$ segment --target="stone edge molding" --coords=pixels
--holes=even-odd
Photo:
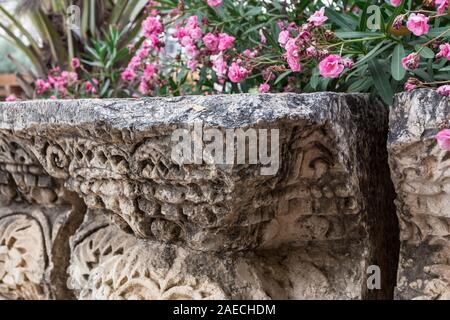
[[[362,94],[317,93],[313,94],[280,94],[107,100],[37,101],[0,104],[0,296],[11,299],[73,299],[212,299],[358,299],[391,298],[395,281],[398,253],[398,225],[393,204],[394,194],[387,163],[386,145],[388,110],[384,105]],[[214,128],[221,132],[240,129],[279,129],[280,168],[275,175],[261,175],[261,164],[178,164],[171,159],[172,133],[179,128],[189,130],[199,122],[204,130]],[[381,290],[369,290],[366,285],[367,267],[377,265],[381,270]]]
[[[401,245],[399,262],[398,281],[395,293],[396,299],[450,299],[450,152],[440,149],[434,137],[439,131],[441,126],[450,124],[450,105],[448,97],[441,96],[433,90],[416,90],[410,93],[404,93],[397,95],[395,103],[390,114],[390,129],[388,143],[389,158],[392,179],[394,183],[397,195],[396,201],[397,211],[400,223],[400,235]]]

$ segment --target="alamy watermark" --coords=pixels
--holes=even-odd
[[[66,23],[68,29],[76,31],[76,30],[80,30],[81,24],[81,9],[79,6],[75,5],[71,5],[67,7],[66,12],[67,16]]]
[[[174,162],[180,165],[195,164],[205,164],[224,165],[243,164],[260,165],[260,175],[274,175],[278,172],[280,163],[279,129],[249,128],[245,129],[227,129],[221,130],[213,128],[205,129],[202,122],[196,122],[187,129],[178,129],[173,132],[171,138],[172,146],[171,157]]]

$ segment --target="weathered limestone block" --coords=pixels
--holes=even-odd
[[[334,299],[381,298],[390,296],[395,277],[398,235],[386,150],[387,108],[365,95],[315,94],[243,95],[115,100],[42,101],[0,104],[0,132],[8,139],[27,146],[47,175],[62,183],[62,188],[78,194],[96,218],[87,217],[71,243],[70,284],[78,298],[168,298],[172,297],[277,298],[325,298]],[[193,140],[193,151],[207,149],[211,141],[211,128],[224,137],[218,144],[230,149],[234,162],[223,164],[211,161],[212,154],[200,153],[205,160],[183,165],[172,154],[178,141],[174,141],[174,132],[185,128]],[[261,146],[265,144],[273,154],[271,163],[250,163],[251,153],[246,156],[247,163],[237,163],[239,152],[238,143],[230,143],[226,134],[255,129],[257,133],[248,145],[261,152]],[[382,290],[368,290],[366,286],[366,268],[374,264],[381,267]],[[114,223],[88,231],[108,215]],[[249,284],[244,285],[239,275],[241,264],[245,266]],[[187,289],[170,290],[172,282]],[[267,175],[271,164],[279,169]],[[279,148],[274,149],[273,141],[279,142]]]
[[[325,246],[307,246],[250,252],[231,252],[219,253],[198,251],[178,246],[150,241],[143,241],[121,230],[108,219],[104,212],[90,210],[85,221],[71,242],[72,254],[69,270],[69,287],[75,291],[77,299],[143,299],[147,300],[164,299],[338,299],[361,299],[361,285],[364,272],[364,260],[356,261],[345,256],[350,254],[354,257],[365,255],[364,249],[358,241],[350,244],[337,243]]]
[[[80,212],[84,204],[71,205],[71,201],[75,196],[63,188],[61,183],[47,175],[30,151],[14,139],[1,134],[0,139],[0,296],[9,299],[34,299],[69,298],[73,296],[66,288],[67,277],[66,272],[69,254],[69,238],[80,224],[83,216]]]
[[[447,97],[443,97],[431,90],[417,90],[411,93],[404,93],[397,96],[390,118],[390,129],[388,145],[392,178],[394,182],[397,194],[396,206],[400,222],[400,232],[401,246],[398,277],[396,292],[396,299],[450,299],[450,152],[439,149],[434,137],[439,130],[440,125],[450,124],[450,105]]]

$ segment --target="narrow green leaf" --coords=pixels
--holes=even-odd
[[[399,43],[394,49],[392,56],[391,63],[391,70],[392,76],[395,80],[399,81],[403,79],[406,75],[406,71],[403,67],[401,61],[405,56],[405,51],[403,45],[404,44]]]
[[[383,65],[376,59],[371,59],[368,63],[371,74],[378,94],[387,105],[392,105],[393,99],[393,93],[389,79],[388,73],[383,70]]]
[[[278,84],[278,83],[290,74],[292,73],[292,70],[288,70],[284,72],[280,75],[279,75],[277,79],[275,80],[274,85]]]

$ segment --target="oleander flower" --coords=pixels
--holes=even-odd
[[[212,7],[217,7],[222,5],[222,0],[207,0],[207,4]]]
[[[290,37],[290,32],[288,30],[284,30],[280,32],[278,38],[278,43],[283,46],[285,46],[288,41],[289,41]]]
[[[316,11],[312,16],[308,18],[308,22],[312,23],[315,27],[320,26],[324,24],[328,19],[325,15],[325,7],[321,7],[320,10]]]
[[[219,43],[219,38],[215,35],[212,33],[208,33],[203,37],[203,41],[207,49],[213,52],[217,51]]]
[[[71,66],[73,70],[74,70],[80,67],[81,65],[80,60],[77,58],[73,58],[71,61]]]
[[[121,76],[122,80],[126,81],[131,82],[135,80],[137,76],[136,72],[133,69],[127,68],[122,72]]]
[[[438,86],[437,91],[438,93],[443,96],[449,96],[450,94],[450,85],[443,85],[439,87]]]
[[[443,14],[448,6],[449,5],[449,1],[447,0],[435,0],[435,4],[437,5],[437,10],[438,14]]]
[[[405,70],[413,70],[417,68],[418,67],[420,58],[418,54],[414,52],[403,58],[401,62],[402,62],[402,66],[403,66]]]
[[[300,58],[299,56],[298,47],[296,41],[296,39],[291,39],[286,43],[285,47],[286,51],[286,58],[289,65],[292,71],[296,72],[300,72],[301,70]]]
[[[320,73],[323,77],[330,78],[335,78],[339,77],[342,72],[343,72],[344,68],[343,60],[341,56],[333,54],[331,54],[324,58],[319,64],[319,69]]]
[[[401,5],[402,1],[403,0],[390,0],[391,5],[393,5],[395,7],[399,7]]]
[[[435,137],[440,148],[447,151],[450,151],[450,129],[443,129]]]
[[[8,96],[7,96],[5,100],[7,102],[13,102],[17,101],[17,97],[13,94]]]
[[[259,87],[259,92],[262,93],[266,93],[270,90],[270,86],[266,83],[262,84]]]
[[[229,35],[225,33],[220,33],[218,37],[219,41],[218,48],[219,51],[224,51],[233,47],[235,39],[234,37]]]
[[[440,51],[436,54],[436,58],[440,58],[443,57],[447,59],[448,60],[450,60],[450,44],[448,43],[444,43],[446,44],[441,44],[439,47]]]
[[[409,17],[407,23],[407,27],[413,34],[417,36],[421,36],[428,33],[429,32],[428,17],[420,13],[416,14],[417,13],[412,13]]]
[[[229,68],[228,72],[228,76],[232,82],[237,83],[241,82],[242,81],[248,76],[249,72],[247,69],[235,62],[233,62]]]

